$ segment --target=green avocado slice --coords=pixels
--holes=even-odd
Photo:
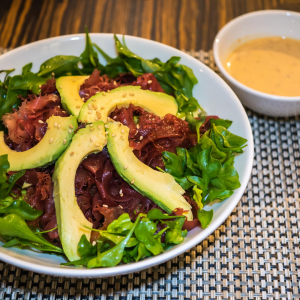
[[[60,155],[68,146],[74,134],[78,127],[76,117],[72,116],[68,117],[52,116],[47,120],[48,126],[46,134],[38,144],[29,150],[22,152],[18,152],[10,149],[4,142],[4,132],[0,132],[0,155],[7,154],[10,165],[9,171],[17,171],[45,166],[56,160]]]
[[[119,175],[138,192],[147,197],[168,213],[170,213],[178,208],[182,208],[186,211],[185,215],[189,221],[193,220],[192,208],[182,195],[186,192],[177,184],[173,177],[169,174],[156,171],[141,162],[133,153],[128,141],[129,129],[125,126],[118,122],[108,122],[106,126],[108,134],[107,148],[110,155],[111,160]]]
[[[78,117],[81,108],[84,103],[80,97],[79,93],[80,87],[89,76],[65,76],[58,78],[56,81],[56,87],[60,95],[63,108],[70,114],[75,116]]]
[[[71,261],[76,260],[81,258],[78,253],[77,248],[79,242],[82,235],[85,234],[88,240],[90,240],[91,231],[83,226],[91,227],[93,226],[84,216],[77,203],[77,200],[75,194],[75,177],[78,167],[82,160],[92,153],[100,152],[107,143],[105,135],[104,123],[100,121],[78,131],[74,136],[70,145],[60,158],[56,161],[55,170],[52,179],[54,183],[54,198],[57,220],[59,234],[63,249],[67,258]]]
[[[178,105],[174,97],[171,96],[164,93],[148,91],[149,90],[142,90],[140,86],[127,86],[123,87],[117,88],[109,92],[102,92],[95,95],[88,100],[81,108],[78,119],[82,122],[89,123],[99,120],[106,122],[109,115],[116,107],[128,107],[130,103],[143,108],[147,111],[156,115],[162,117],[169,113],[170,114],[176,115],[178,110]]]

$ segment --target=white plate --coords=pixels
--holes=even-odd
[[[60,263],[65,262],[63,258],[52,255],[35,252],[29,250],[9,249],[0,248],[0,259],[13,265],[33,271],[46,274],[73,277],[105,277],[126,274],[145,269],[164,262],[173,258],[188,250],[202,241],[221,225],[233,210],[241,198],[247,185],[251,173],[253,161],[253,138],[251,128],[246,114],[243,107],[237,97],[224,81],[210,69],[192,57],[174,48],[152,41],[130,36],[126,36],[125,40],[129,49],[146,59],[157,57],[164,61],[168,60],[172,56],[180,56],[182,64],[189,66],[193,71],[199,82],[195,87],[193,93],[196,98],[209,114],[218,116],[225,119],[233,120],[233,124],[230,129],[234,133],[248,139],[248,146],[243,154],[236,158],[235,166],[240,176],[241,187],[235,191],[231,197],[223,202],[212,205],[214,212],[214,217],[207,229],[196,228],[189,232],[183,243],[162,254],[134,263],[108,268],[88,269],[84,268],[60,266]],[[56,55],[80,55],[85,48],[85,38],[83,34],[55,37],[23,46],[0,56],[0,69],[8,69],[13,68],[17,70],[12,74],[20,74],[23,66],[29,62],[33,62],[33,71],[36,72],[42,62]],[[92,42],[96,43],[107,53],[112,56],[116,55],[113,34],[90,34]]]

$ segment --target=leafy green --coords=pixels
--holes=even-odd
[[[197,204],[197,205],[201,211],[202,207],[203,209],[202,198],[202,190],[197,187],[197,185],[194,185],[193,190],[193,199]]]
[[[118,244],[122,242],[125,238],[125,236],[119,235],[114,234],[106,232],[102,232],[101,235],[102,236],[113,242],[114,244]],[[128,241],[125,247],[129,247],[129,248],[134,246],[138,244],[139,242],[135,237],[131,237]]]
[[[145,244],[141,243],[139,243],[137,250],[138,251],[138,255],[136,257],[135,261],[138,261],[144,258],[152,256],[152,253],[146,248]]]
[[[150,221],[157,220],[173,219],[178,218],[186,218],[183,216],[170,216],[163,213],[162,212],[160,209],[152,209],[147,213],[147,217]]]
[[[7,181],[7,177],[6,174],[10,166],[9,162],[8,161],[8,155],[6,154],[0,156],[0,184],[2,184],[6,182]]]
[[[163,221],[162,223],[167,225],[169,228],[169,229],[166,233],[165,240],[166,244],[179,244],[183,241],[185,236],[187,235],[187,231],[186,230],[182,231],[182,228],[185,221],[185,218],[179,218],[173,221]]]
[[[132,229],[133,225],[129,216],[127,213],[125,213],[120,216],[120,217],[109,224],[107,228],[107,231],[111,233],[124,233]]]
[[[183,175],[182,163],[179,157],[175,154],[167,151],[163,151],[162,153],[162,157],[165,165],[165,171],[174,176],[175,177],[182,177]]]
[[[42,77],[46,77],[54,73],[56,77],[58,77],[68,75],[77,75],[78,73],[77,69],[77,65],[81,58],[74,56],[59,55],[51,58],[42,63],[38,72],[37,75]]]
[[[205,211],[207,210],[198,210],[197,215],[202,227],[203,227],[203,229],[207,228],[211,221],[213,217],[213,210]]]
[[[96,68],[99,64],[98,56],[96,52],[93,48],[93,45],[89,36],[89,34],[87,28],[88,27],[85,27],[86,37],[86,45],[85,49],[82,54],[81,52],[80,58],[81,62],[84,67],[87,67]]]
[[[40,86],[46,83],[46,79],[43,78],[31,72],[28,72],[24,75],[17,75],[13,77],[14,79],[13,83],[10,84],[11,91],[12,90],[23,90],[27,91],[29,90],[33,92],[34,94],[38,95],[40,92]]]
[[[232,122],[233,121],[222,119],[212,119],[214,118],[210,119],[211,126],[212,125],[214,124],[216,126],[223,126],[225,128],[229,128],[231,126]]]
[[[147,249],[148,250],[155,255],[159,255],[158,254],[163,252],[163,248],[160,240],[155,238],[154,233],[155,233],[157,229],[157,225],[146,217],[142,219],[136,227],[134,232],[137,239],[144,244]]]
[[[90,257],[96,254],[96,247],[91,244],[87,239],[85,234],[82,235],[77,247],[79,255],[83,258]]]
[[[123,241],[116,245],[112,248],[102,253],[100,253],[101,247],[97,247],[99,248],[99,252],[100,254],[90,260],[89,261],[87,265],[88,268],[101,267],[110,267],[115,266],[121,262],[124,252],[125,247],[135,230],[140,220],[140,217],[138,217],[135,222],[133,226],[126,236]]]
[[[4,237],[5,238],[19,238],[39,245],[46,246],[49,250],[57,252],[62,252],[62,249],[58,247],[53,245],[43,238],[38,236],[30,230],[30,229],[26,223],[22,218],[15,214],[10,214],[6,216],[1,218],[0,219],[0,235]]]
[[[31,63],[26,64],[25,66],[23,66],[22,70],[22,74],[23,76],[30,72],[33,64]]]
[[[223,200],[229,197],[233,194],[233,192],[232,190],[218,189],[214,187],[211,187],[207,192],[207,193],[204,199],[203,200],[203,204],[206,205],[215,201],[216,200]]]
[[[14,214],[26,220],[34,220],[38,218],[44,212],[37,210],[33,209],[29,204],[22,199],[13,199],[12,197],[8,196],[6,198],[2,199],[0,199],[0,214]]]

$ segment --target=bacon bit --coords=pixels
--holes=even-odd
[[[72,130],[74,128],[73,125],[70,124],[69,126]]]
[[[50,138],[49,141],[50,144],[52,144],[53,140],[53,138]]]
[[[38,123],[43,124],[44,122],[42,120],[38,120]]]
[[[73,156],[74,154],[74,152],[72,152],[71,151],[70,156]]]
[[[63,141],[64,146],[66,144],[67,140],[65,138]]]

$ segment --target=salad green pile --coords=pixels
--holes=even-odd
[[[20,106],[21,102],[20,96],[25,97],[30,93],[39,94],[41,87],[49,78],[72,75],[89,75],[96,69],[101,70],[101,75],[106,74],[113,78],[122,73],[132,73],[135,77],[152,72],[166,93],[174,96],[178,104],[178,117],[184,117],[193,131],[197,132],[197,145],[190,149],[176,148],[177,153],[163,152],[163,160],[165,164],[165,170],[159,171],[169,173],[184,190],[190,193],[191,197],[198,207],[197,215],[202,227],[206,228],[210,223],[213,217],[213,211],[209,206],[215,201],[222,201],[232,195],[234,190],[240,187],[239,176],[234,166],[235,154],[242,153],[247,140],[231,133],[228,129],[232,122],[228,120],[218,119],[210,119],[210,129],[200,136],[200,129],[206,120],[204,111],[193,96],[192,92],[194,85],[198,82],[192,70],[186,66],[179,64],[180,57],[172,57],[165,63],[156,58],[147,60],[135,54],[126,47],[124,37],[122,42],[114,35],[118,55],[115,59],[109,56],[97,45],[92,43],[86,29],[86,48],[80,56],[70,56],[62,55],[53,57],[44,62],[36,73],[31,71],[32,62],[23,67],[21,75],[9,76],[13,69],[0,71],[0,73],[6,73],[4,80],[0,82],[0,119],[5,114]],[[77,248],[82,259],[76,261],[65,263],[65,265],[83,265],[89,268],[114,266],[122,262],[127,263],[162,253],[171,247],[182,242],[187,234],[187,230],[182,230],[185,220],[185,216],[167,216],[157,209],[153,209],[146,214],[140,214],[133,224],[128,214],[124,214],[110,224],[106,230],[90,229],[99,232],[99,238],[92,245],[83,234]],[[7,176],[9,165],[6,155],[1,155],[0,160],[0,233],[4,243],[3,247],[33,248],[42,251],[63,254],[63,250],[47,241],[43,236],[44,233],[26,223],[35,220],[41,216],[42,212],[34,209],[27,203],[25,187],[17,186],[22,192],[22,196],[16,199],[11,191],[18,179],[24,175],[25,170]],[[99,62],[98,53],[108,62],[104,66]],[[6,130],[1,120],[0,130]],[[199,114],[199,118],[194,118],[195,112]],[[160,240],[164,233],[164,243]]]

